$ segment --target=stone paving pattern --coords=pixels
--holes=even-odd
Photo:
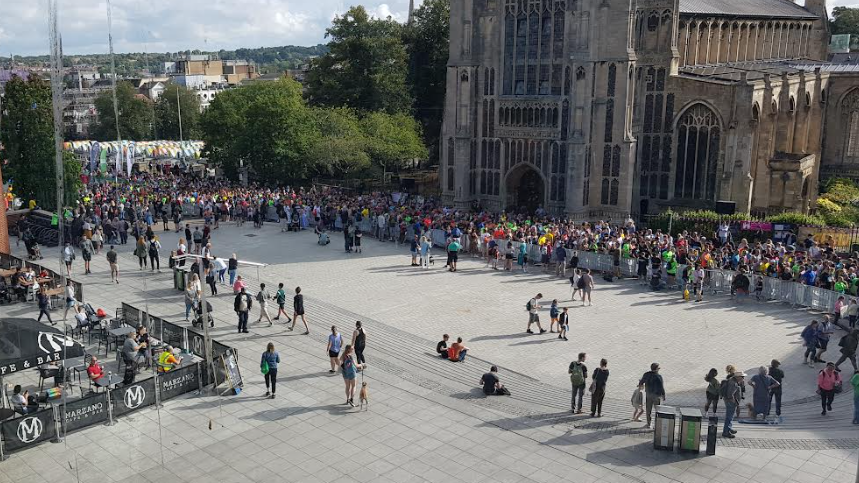
[[[213,337],[238,348],[247,390],[237,397],[188,396],[121,418],[116,426],[91,428],[68,436],[63,444],[43,444],[0,463],[0,483],[38,478],[49,481],[273,481],[525,481],[838,482],[849,483],[855,479],[859,440],[850,422],[850,400],[841,394],[831,417],[820,417],[817,402],[801,402],[813,395],[814,370],[798,366],[798,331],[814,315],[782,305],[748,303],[738,308],[724,296],[710,297],[702,304],[684,304],[669,296],[641,291],[634,281],[608,285],[597,278],[594,307],[571,309],[574,330],[568,343],[547,336],[524,336],[524,302],[537,291],[569,303],[569,283],[542,275],[535,266],[528,275],[488,271],[482,262],[465,260],[456,275],[443,271],[438,255],[434,268],[424,273],[410,266],[406,248],[365,238],[363,254],[342,254],[337,233],[328,247],[317,247],[312,233],[281,234],[275,225],[254,231],[248,224],[244,228],[225,227],[214,233],[214,253],[272,264],[260,270],[242,270],[249,279],[303,287],[313,334],[307,338],[282,327],[251,324],[251,334],[236,335],[231,295],[212,297],[218,323]],[[628,395],[652,359],[662,363],[670,402],[698,405],[705,371],[712,366],[722,370],[728,362],[750,370],[774,357],[782,359],[787,375],[785,422],[781,427],[739,425],[738,439],[720,442],[717,457],[692,457],[652,450],[651,433],[629,422]],[[176,322],[183,318],[182,294],[173,290],[170,274],[140,273],[127,245],[121,249],[122,284],[109,284],[102,255],[93,262],[94,274],[83,277],[85,299],[110,311],[121,301],[148,307],[152,313]],[[333,322],[347,335],[358,318],[367,327],[371,406],[366,412],[344,406],[342,378],[329,375],[324,340]],[[590,353],[590,369],[600,357],[607,357],[612,371],[604,419],[594,420],[569,414],[568,363],[580,350]],[[283,359],[277,400],[262,399],[263,386],[257,358],[268,340],[275,341]],[[452,364],[431,356],[441,332],[464,336],[472,357],[464,364]],[[491,362],[501,366],[501,379],[514,392],[511,398],[484,398],[475,384]],[[0,307],[6,316],[36,315],[32,306]],[[175,244],[176,234],[161,234],[166,251]]]

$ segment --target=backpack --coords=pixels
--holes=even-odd
[[[574,362],[571,366],[571,372],[570,377],[571,383],[575,386],[582,386],[585,382],[582,365],[578,362]]]
[[[583,276],[580,276],[577,282],[576,287],[579,289],[584,289],[586,286],[585,280]]]
[[[725,379],[721,381],[719,389],[719,397],[725,400],[728,396],[728,379]]]
[[[262,292],[260,292],[262,291],[258,292],[256,296],[256,300],[261,303],[265,302],[265,298]]]
[[[532,306],[530,298],[526,305],[525,304],[526,311],[530,312],[532,310]]]

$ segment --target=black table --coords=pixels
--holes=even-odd
[[[116,375],[111,375],[105,376],[94,381],[94,384],[98,387],[108,387],[117,385],[123,381],[123,377]]]

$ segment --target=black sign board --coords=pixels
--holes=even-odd
[[[163,319],[158,320],[153,317],[153,333],[165,343],[177,348],[185,348],[185,328],[165,321]]]
[[[4,421],[0,427],[1,428],[5,451],[10,452],[15,451],[29,447],[50,439],[56,437],[56,430],[53,409],[48,409],[21,416],[15,419]]]
[[[129,326],[136,327],[139,325],[140,319],[140,311],[136,308],[128,304],[124,303],[122,305],[123,312],[123,316],[126,322]]]
[[[237,358],[232,349],[230,349],[220,357],[221,358],[228,380],[232,388],[242,387],[242,380],[237,361]]]
[[[198,332],[191,329],[187,329],[189,349],[191,353],[198,357],[205,358],[205,340],[204,335]]]
[[[212,342],[213,354],[216,359],[231,349],[229,346],[213,340]]]
[[[158,377],[160,393],[160,400],[166,400],[199,388],[198,368],[197,363],[190,365],[161,374]]]
[[[94,394],[85,398],[68,402],[63,406],[58,406],[61,413],[65,414],[62,422],[64,431],[69,432],[89,426],[102,423],[108,420],[108,402],[106,393]]]
[[[149,378],[130,385],[118,388],[111,391],[111,395],[114,415],[122,415],[155,403],[155,385],[154,378]]]

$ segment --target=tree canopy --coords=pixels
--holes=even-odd
[[[132,140],[136,141],[152,139],[154,124],[152,105],[148,100],[140,98],[131,84],[120,80],[117,84],[116,92],[119,115],[119,126],[121,138],[125,140]],[[98,121],[93,127],[91,137],[101,140],[116,140],[117,138],[112,92],[108,90],[99,95],[94,102],[98,115]]]
[[[200,134],[199,130],[200,104],[197,95],[185,87],[169,83],[165,86],[165,90],[160,96],[154,107],[156,135],[157,139],[180,140],[179,110],[181,110],[181,123],[182,139],[186,140],[198,138]],[[177,108],[177,97],[179,101]]]
[[[15,193],[23,200],[35,199],[41,207],[51,210],[56,208],[56,170],[51,89],[47,82],[33,75],[27,81],[15,76],[6,84],[0,123],[0,159],[8,163],[4,170],[4,177],[12,180]],[[65,152],[64,159],[65,203],[74,199],[81,185],[80,177],[81,167],[72,154]]]
[[[349,9],[344,15],[335,17],[331,26],[326,31],[326,37],[331,39],[328,46],[330,52],[312,61],[307,76],[307,96],[314,105],[334,107],[347,107],[364,111],[407,112],[411,106],[411,96],[406,82],[408,54],[402,39],[402,26],[390,18],[380,19],[371,17],[361,5]]]
[[[367,115],[362,122],[362,131],[371,139],[368,148],[368,152],[373,160],[386,170],[397,169],[403,167],[410,161],[414,159],[427,159],[427,150],[423,143],[420,125],[412,116],[403,113],[391,114],[380,112],[374,112]]]
[[[850,34],[855,36],[859,36],[859,8],[853,8],[842,6],[833,7],[832,18],[830,21],[830,29],[832,34]]]

